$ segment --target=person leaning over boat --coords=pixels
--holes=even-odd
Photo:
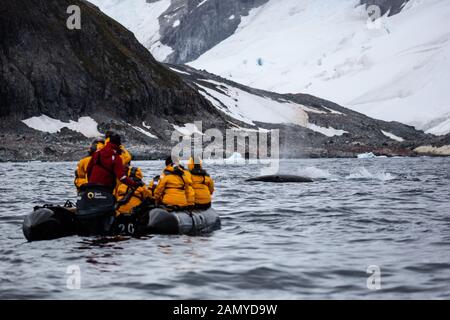
[[[162,174],[161,174],[159,182],[154,192],[155,203],[164,205],[170,208],[179,209],[186,209],[188,205],[186,194],[187,194],[187,189],[192,183],[192,182],[182,169],[175,165],[171,157],[168,157],[165,162],[166,166]]]
[[[136,182],[127,177],[125,168],[121,156],[120,158],[121,150],[120,148],[121,144],[121,136],[114,134],[109,138],[109,142],[100,150],[94,153],[87,167],[88,179],[88,183],[103,186],[109,189],[112,193],[116,186],[116,179],[120,182],[130,187],[136,188],[142,186],[143,182]]]
[[[104,142],[105,142],[103,138],[96,138],[92,143],[88,152],[88,156],[80,160],[77,166],[75,173],[75,178],[74,183],[76,187],[78,192],[79,192],[81,187],[86,184],[88,183],[87,168],[93,154],[100,148],[104,146]]]
[[[214,191],[214,181],[209,175],[202,167],[202,161],[197,157],[195,161],[191,157],[188,163],[188,168],[192,177],[192,186],[195,192],[195,209],[207,209],[211,207],[211,203],[212,195]]]
[[[123,215],[131,214],[134,208],[135,208],[142,204],[146,199],[150,198],[150,192],[145,186],[141,186],[137,188],[133,188],[123,183],[119,183],[116,188],[114,192],[114,196],[116,197],[116,217]],[[143,174],[140,168],[132,167],[128,169],[127,176],[134,181],[139,183],[143,185]]]

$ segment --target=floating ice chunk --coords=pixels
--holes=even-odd
[[[225,159],[224,158],[224,162],[227,164],[238,163],[245,163],[245,159],[240,153],[236,152],[234,152],[229,158]]]
[[[366,153],[360,154],[357,156],[359,159],[366,159],[375,158],[377,157],[374,153],[370,152]]]

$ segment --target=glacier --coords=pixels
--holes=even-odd
[[[450,117],[450,92],[447,88],[450,81],[450,23],[450,0],[411,0],[399,14],[390,17],[386,15],[374,22],[368,19],[365,6],[358,6],[359,1],[351,0],[328,1],[306,0],[271,0],[266,4],[253,10],[248,17],[244,17],[236,33],[188,65],[211,72],[249,86],[282,93],[308,93],[328,99],[377,119],[402,122],[435,134],[446,134],[450,132],[448,121]]]
[[[450,134],[450,92],[447,88],[450,81],[450,23],[450,0],[411,0],[407,2],[401,12],[390,17],[388,13],[374,21],[370,19],[365,5],[361,5],[359,0],[270,0],[265,4],[251,10],[249,15],[241,17],[241,22],[234,34],[218,44],[195,60],[188,63],[192,67],[210,72],[251,87],[281,93],[307,93],[327,99],[376,119],[401,122],[436,135]],[[160,28],[158,20],[174,1],[161,0],[148,3],[144,0],[90,0],[106,13],[134,32],[137,38],[150,50],[157,60],[164,61],[175,49],[160,43]],[[203,6],[206,1],[198,3]]]

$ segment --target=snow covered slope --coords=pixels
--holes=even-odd
[[[450,0],[410,0],[399,14],[389,17],[385,16],[373,23],[369,22],[365,6],[358,6],[358,0],[270,0],[267,4],[252,10],[249,16],[244,17],[236,33],[189,64],[195,68],[204,69],[246,85],[276,92],[308,93],[328,99],[377,119],[401,121],[436,134],[450,133],[450,93],[448,89],[450,81]]]
[[[171,0],[160,0],[156,1],[138,0],[90,0],[90,2],[96,5],[105,13],[119,22],[134,33],[136,37],[144,46],[148,48],[156,59],[160,61],[164,60],[173,50],[169,47],[164,45],[159,41],[161,36],[159,30],[160,30],[159,17],[171,6]]]
[[[450,1],[442,0],[291,0],[175,0],[90,0],[106,13],[134,32],[137,37],[159,61],[183,62],[202,54],[199,58],[189,64],[195,68],[204,69],[249,86],[282,93],[308,93],[328,99],[372,117],[389,121],[394,120],[413,125],[430,133],[443,134],[450,132],[450,92],[447,88],[450,81],[450,23]],[[369,21],[366,6],[359,3],[381,4],[382,13],[392,7],[395,12],[388,12],[376,22]]]
[[[270,0],[135,0],[88,0],[114,19],[120,22],[134,33],[140,42],[150,50],[157,60],[180,64],[196,59],[202,54],[233,34],[239,26],[242,17],[248,15],[251,9],[258,7]]]
[[[284,128],[288,127],[290,131],[294,126],[299,130],[308,134],[308,140],[333,138],[334,143],[340,139],[343,144],[347,144],[351,141],[356,141],[360,144],[382,143],[401,143],[406,141],[421,140],[429,138],[422,133],[409,126],[399,123],[376,120],[340,106],[332,102],[308,95],[296,94],[280,94],[248,87],[200,70],[195,69],[185,65],[168,65],[173,71],[178,72],[183,79],[195,88],[220,111],[229,117],[228,123],[233,128],[239,128],[245,131],[258,129]]]
[[[21,121],[29,127],[42,132],[53,133],[57,133],[63,128],[67,128],[80,133],[89,138],[99,137],[101,135],[98,129],[98,124],[95,120],[90,117],[81,117],[76,121],[63,122],[63,121],[49,117],[45,115],[42,115],[38,117],[32,117]]]

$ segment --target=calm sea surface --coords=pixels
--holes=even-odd
[[[221,213],[223,229],[210,235],[199,237],[177,236],[153,236],[143,239],[125,239],[121,241],[105,241],[93,238],[72,237],[51,241],[27,243],[21,229],[23,218],[34,206],[46,203],[63,204],[66,199],[77,200],[72,180],[76,163],[0,163],[0,298],[87,299],[307,299],[323,298],[392,299],[450,298],[450,158],[369,159],[289,160],[281,163],[284,172],[312,177],[317,181],[310,184],[280,184],[244,182],[246,178],[258,176],[261,165],[210,165],[206,167],[217,183],[213,206]],[[369,265],[380,270],[381,290],[368,290]],[[162,162],[136,162],[143,170],[148,180],[162,169]],[[80,268],[80,290],[70,290],[71,271]]]

